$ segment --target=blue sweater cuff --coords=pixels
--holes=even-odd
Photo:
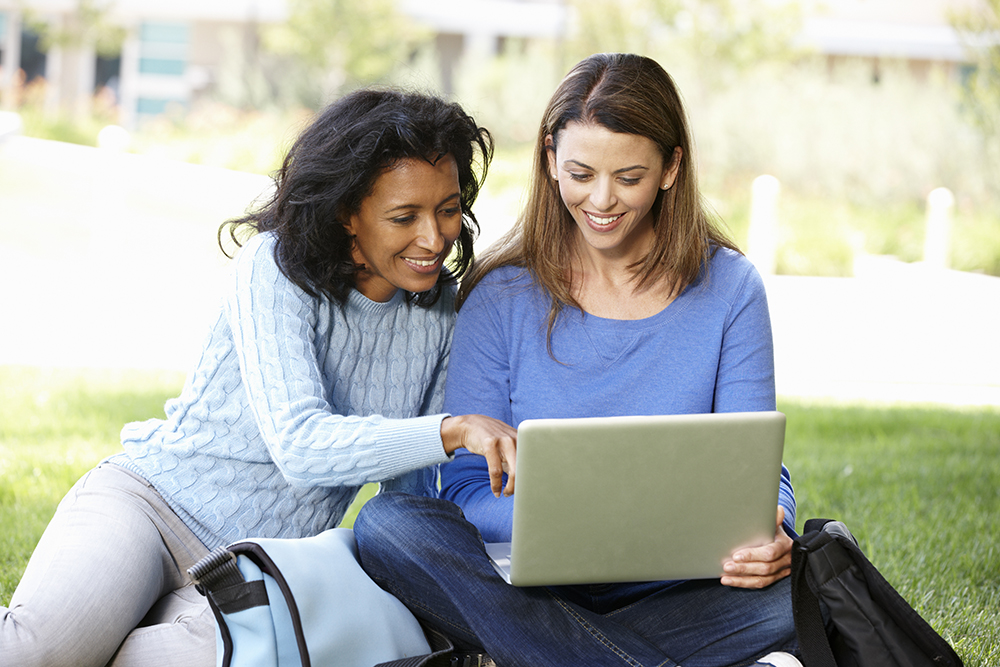
[[[446,462],[451,459],[445,452],[440,432],[441,423],[448,414],[438,414],[405,419],[386,419],[380,426],[378,440],[378,458],[385,479],[390,479],[414,470]]]

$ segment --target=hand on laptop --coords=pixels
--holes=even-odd
[[[739,550],[733,554],[733,559],[724,564],[724,575],[721,580],[722,585],[745,588],[763,588],[785,577],[790,574],[792,540],[784,531],[782,525],[784,518],[784,508],[779,506],[777,512],[777,525],[774,541],[763,546]]]
[[[506,423],[493,418],[481,415],[464,415],[444,418],[441,425],[441,434],[445,451],[450,454],[459,448],[465,448],[470,452],[484,456],[488,464],[492,493],[497,497],[501,495],[502,473],[508,473],[507,485],[502,488],[503,494],[509,496],[514,493],[517,431]]]

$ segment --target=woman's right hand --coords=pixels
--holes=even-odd
[[[502,484],[502,473],[508,473],[507,484],[502,489],[504,495],[509,496],[514,493],[514,485],[516,462],[516,447],[517,431],[509,425],[496,419],[482,415],[463,415],[444,418],[441,425],[441,435],[446,453],[450,454],[459,448],[464,448],[473,453],[481,455],[486,459],[489,470],[491,489],[495,497],[500,497]]]

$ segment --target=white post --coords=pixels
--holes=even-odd
[[[76,117],[81,118],[89,114],[93,106],[94,90],[96,78],[96,51],[92,43],[75,47],[73,56],[75,60],[74,89],[74,96],[71,103],[70,112]]]
[[[116,125],[108,125],[100,130],[98,134],[97,141],[98,148],[105,149],[112,152],[125,152],[128,148],[131,140],[131,136],[129,132],[120,126]]]
[[[139,94],[139,76],[140,44],[139,33],[141,26],[137,24],[126,25],[128,32],[122,47],[120,62],[119,89],[118,99],[119,109],[119,123],[125,128],[131,130],[135,129],[137,118],[137,110]]]
[[[931,191],[927,198],[927,209],[924,251],[924,262],[929,266],[943,269],[949,266],[951,211],[954,205],[954,197],[951,191],[946,188],[938,188]]]
[[[780,191],[780,183],[776,177],[768,175],[762,175],[754,179],[752,186],[752,197],[748,238],[747,256],[754,264],[762,275],[773,275],[776,270],[777,240],[777,202]]]
[[[65,49],[60,45],[55,43],[46,54],[44,80],[45,78],[45,96],[43,106],[44,112],[47,117],[54,117],[59,113],[64,99],[62,91],[64,72]]]

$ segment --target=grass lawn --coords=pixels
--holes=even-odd
[[[792,472],[798,500],[798,527],[808,518],[824,516],[843,520],[859,536],[863,550],[901,594],[956,648],[968,667],[995,667],[1000,660],[1000,410],[927,407],[894,407],[823,405],[782,400],[778,407],[789,416],[785,462]],[[7,604],[34,545],[61,497],[77,478],[103,457],[119,450],[118,434],[124,422],[162,416],[163,402],[178,392],[184,378],[174,373],[48,370],[0,366],[0,541],[0,604]],[[352,525],[353,513],[344,523]]]

